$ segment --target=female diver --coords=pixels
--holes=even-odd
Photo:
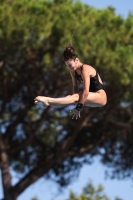
[[[106,93],[104,89],[103,83],[99,75],[93,67],[87,64],[83,64],[80,60],[77,54],[76,54],[73,46],[67,46],[65,49],[63,54],[65,63],[69,69],[71,74],[74,92],[74,94],[66,96],[67,97],[57,98],[53,98],[42,96],[37,96],[34,100],[35,104],[40,103],[38,102],[43,102],[44,107],[51,106],[59,106],[72,104],[76,104],[75,108],[70,111],[72,116],[72,119],[75,118],[77,119],[80,118],[80,112],[83,107],[83,106],[94,107],[103,107],[107,102],[107,97]],[[83,83],[83,91],[79,94],[78,88],[78,84],[77,80]]]

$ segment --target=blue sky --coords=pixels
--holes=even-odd
[[[78,194],[80,194],[82,189],[87,183],[90,179],[93,181],[94,186],[98,187],[98,184],[102,184],[104,186],[105,192],[111,199],[112,200],[117,196],[123,199],[124,200],[133,200],[133,183],[130,179],[120,181],[116,180],[105,179],[105,177],[104,172],[107,168],[98,162],[98,157],[93,164],[89,166],[90,165],[85,165],[81,170],[78,178],[64,190],[64,192],[57,195],[57,185],[51,181],[46,180],[42,177],[40,180],[33,184],[28,188],[19,196],[17,200],[31,200],[31,198],[36,196],[37,197],[41,200],[66,200],[69,194],[69,190],[71,189],[77,193]],[[110,5],[114,7],[116,10],[116,14],[118,14],[125,18],[126,18],[130,10],[131,11],[133,12],[133,0],[82,0],[82,2],[99,9],[105,8]],[[0,200],[3,196],[3,191],[2,193],[1,183],[0,185]],[[17,182],[17,177],[13,176],[13,182]],[[1,180],[1,173],[0,175],[0,182]]]
[[[130,10],[133,14],[133,1],[131,0],[82,0],[82,2],[94,7],[99,9],[106,8],[106,7],[111,5],[112,6],[115,8],[116,12],[116,14],[120,15],[125,18],[125,16],[126,18]]]

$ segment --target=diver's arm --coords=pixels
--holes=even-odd
[[[82,73],[83,83],[83,91],[80,96],[79,101],[79,103],[83,104],[83,106],[89,94],[90,80],[90,71],[87,65],[84,65],[82,69]]]
[[[73,90],[74,93],[79,93],[78,84],[74,74],[74,72],[70,71],[71,77],[72,78]]]

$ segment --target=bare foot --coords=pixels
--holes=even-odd
[[[35,105],[36,104],[40,102],[41,102],[45,105],[42,106],[47,107],[49,106],[48,100],[48,97],[42,96],[37,96],[34,100]]]

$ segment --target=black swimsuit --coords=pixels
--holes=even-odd
[[[90,78],[90,86],[89,91],[91,92],[95,92],[101,89],[105,90],[104,89],[104,85],[103,84],[99,82],[98,75],[97,71],[95,76]],[[82,76],[77,73],[75,69],[75,76],[77,80],[81,82],[82,80],[83,82],[83,80]]]

